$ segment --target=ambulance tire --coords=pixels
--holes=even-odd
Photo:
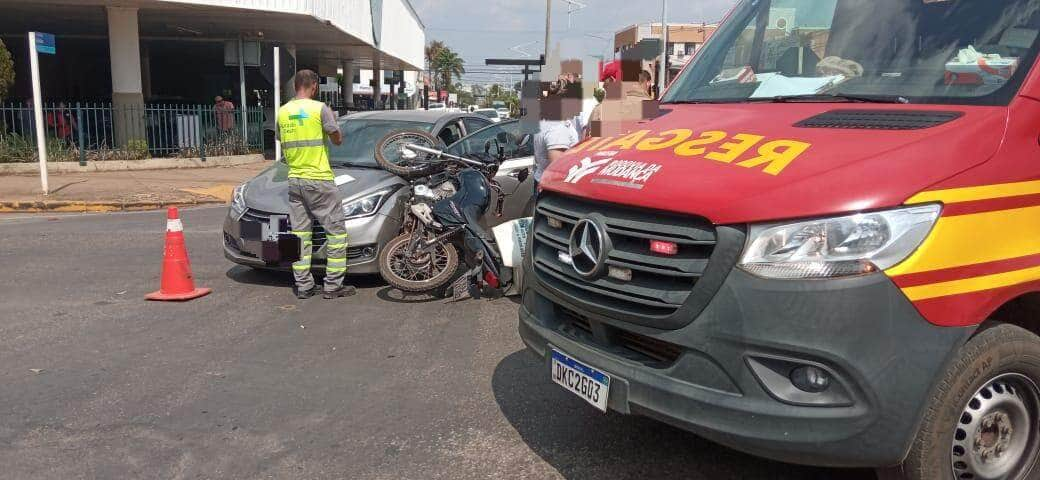
[[[1040,346],[1040,337],[1022,328],[1008,324],[994,323],[978,332],[957,352],[934,389],[908,456],[900,468],[878,471],[879,478],[902,478],[908,480],[1003,478],[1014,480],[1035,479],[1040,472],[1037,462],[1040,451]]]

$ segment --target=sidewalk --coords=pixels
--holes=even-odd
[[[229,167],[169,170],[102,172],[50,174],[49,178],[50,196],[42,195],[39,176],[16,175],[0,176],[0,212],[40,212],[44,211],[93,212],[154,209],[172,205],[216,204],[229,202],[234,187],[251,178],[269,166],[270,162]]]

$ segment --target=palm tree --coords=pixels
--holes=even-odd
[[[447,48],[443,41],[435,40],[429,43],[425,48],[425,58],[427,66],[427,70],[432,75],[430,75],[434,80],[436,90],[440,90],[439,81],[439,75],[435,63],[435,61],[441,51]]]
[[[436,55],[432,67],[439,75],[442,86],[449,86],[453,85],[453,77],[460,77],[465,73],[464,62],[461,57],[449,48],[445,47]]]

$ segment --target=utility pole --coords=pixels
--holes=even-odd
[[[552,0],[546,0],[546,24],[545,31],[544,52],[543,59],[549,58],[550,42],[551,16]]]
[[[661,41],[661,55],[658,76],[658,98],[667,85],[667,71],[668,49],[667,47],[669,34],[668,29],[667,16],[668,8],[667,10],[668,0],[662,0],[662,18]]]

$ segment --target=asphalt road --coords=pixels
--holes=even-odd
[[[516,305],[511,301],[405,301],[374,278],[360,279],[361,293],[352,299],[295,301],[286,285],[288,277],[233,266],[221,256],[220,235],[223,207],[182,212],[197,283],[214,289],[213,295],[185,304],[147,303],[141,297],[157,288],[165,224],[162,212],[74,216],[0,216],[0,479],[133,478],[308,478],[420,479],[503,478],[871,479],[870,473],[805,468],[766,461],[741,454],[647,419],[600,413],[551,383],[543,364],[524,351],[516,331]]]

